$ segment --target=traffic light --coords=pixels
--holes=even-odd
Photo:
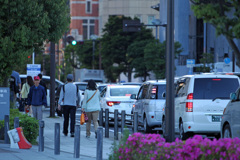
[[[76,39],[75,41],[74,39],[71,43],[72,45],[76,45],[77,43]]]
[[[74,45],[72,46],[84,44],[84,41],[79,41],[75,40],[73,36],[69,35],[70,36],[67,36],[66,40],[69,44]]]

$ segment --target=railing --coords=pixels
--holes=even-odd
[[[102,126],[103,126],[103,120],[105,117],[105,137],[108,138],[109,138],[109,114],[114,114],[114,139],[117,140],[118,140],[118,135],[119,115],[121,115],[121,133],[125,132],[124,131],[124,128],[127,127],[133,128],[133,133],[138,132],[138,112],[134,112],[133,114],[127,114],[126,115],[125,110],[122,110],[120,114],[118,111],[118,109],[115,109],[114,112],[109,112],[109,111],[108,107],[104,112],[103,109],[100,110],[99,115],[99,125]],[[126,116],[130,116],[132,118],[130,119],[126,119]],[[126,122],[130,122],[131,124],[132,125],[127,125]],[[105,115],[102,114],[105,112]]]

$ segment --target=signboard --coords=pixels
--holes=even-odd
[[[142,23],[141,25],[140,20],[123,20],[123,31],[126,32],[136,32],[141,31],[141,29]]]
[[[7,115],[11,114],[10,113],[10,89],[7,87],[0,87],[0,107],[1,105],[0,110],[0,120],[4,120],[4,116]]]
[[[229,64],[230,62],[230,58],[224,58],[224,60],[225,64]]]
[[[195,65],[195,59],[187,59],[187,63],[186,61],[187,65],[188,68],[193,68]]]
[[[41,64],[27,64],[27,75],[29,76],[33,76],[31,77],[37,76],[40,72],[41,74]]]

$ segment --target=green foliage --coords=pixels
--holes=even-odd
[[[144,50],[144,60],[146,67],[149,71],[153,71],[156,77],[156,79],[160,79],[165,78],[166,66],[166,42],[161,43],[158,41],[152,41],[152,42],[147,44]],[[179,42],[175,42],[175,54],[176,56],[180,53],[182,52],[181,44]]]
[[[108,79],[113,82],[117,79],[122,72],[128,75],[129,78],[128,81],[131,81],[131,77],[132,69],[131,60],[128,59],[127,52],[128,48],[132,43],[143,40],[154,39],[152,32],[150,29],[146,29],[146,27],[141,27],[141,31],[139,32],[123,32],[123,20],[127,19],[129,20],[132,18],[123,16],[122,17],[114,16],[110,16],[103,30],[103,35],[101,39],[101,52],[102,62],[105,74]],[[134,57],[130,57],[131,59]]]
[[[10,129],[10,130],[14,128],[14,119],[15,117],[19,117],[19,126],[22,127],[24,136],[25,136],[28,141],[33,144],[37,144],[36,139],[38,135],[39,128],[38,124],[38,120],[34,119],[36,118],[31,117],[26,114],[23,114],[18,111],[18,109],[10,109],[9,125]],[[3,127],[4,127],[4,120],[0,121],[0,126]]]
[[[5,0],[0,2],[0,64],[0,86],[7,86],[6,80],[10,75],[12,70],[17,68],[20,66],[25,65],[27,56],[32,54],[33,50],[37,51],[41,50],[44,41],[48,40],[55,42],[61,38],[62,34],[66,31],[67,27],[70,23],[69,10],[67,6],[67,0],[44,1],[32,0],[15,0],[13,1]]]
[[[128,129],[124,130],[123,136],[120,142],[118,144],[115,140],[114,143],[112,145],[111,150],[112,150],[110,155],[109,156],[109,160],[114,160],[119,159],[120,154],[121,155],[118,151],[118,149],[126,143],[130,133]]]

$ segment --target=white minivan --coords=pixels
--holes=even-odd
[[[175,102],[175,132],[179,133],[180,139],[186,139],[190,136],[192,136],[195,134],[201,134],[209,136],[214,136],[218,138],[220,137],[220,126],[221,120],[223,113],[224,108],[226,107],[230,100],[229,95],[237,90],[239,86],[239,77],[232,75],[227,75],[205,74],[199,75],[186,75],[179,79],[176,89]],[[165,135],[166,128],[165,113],[163,116],[163,134]]]

